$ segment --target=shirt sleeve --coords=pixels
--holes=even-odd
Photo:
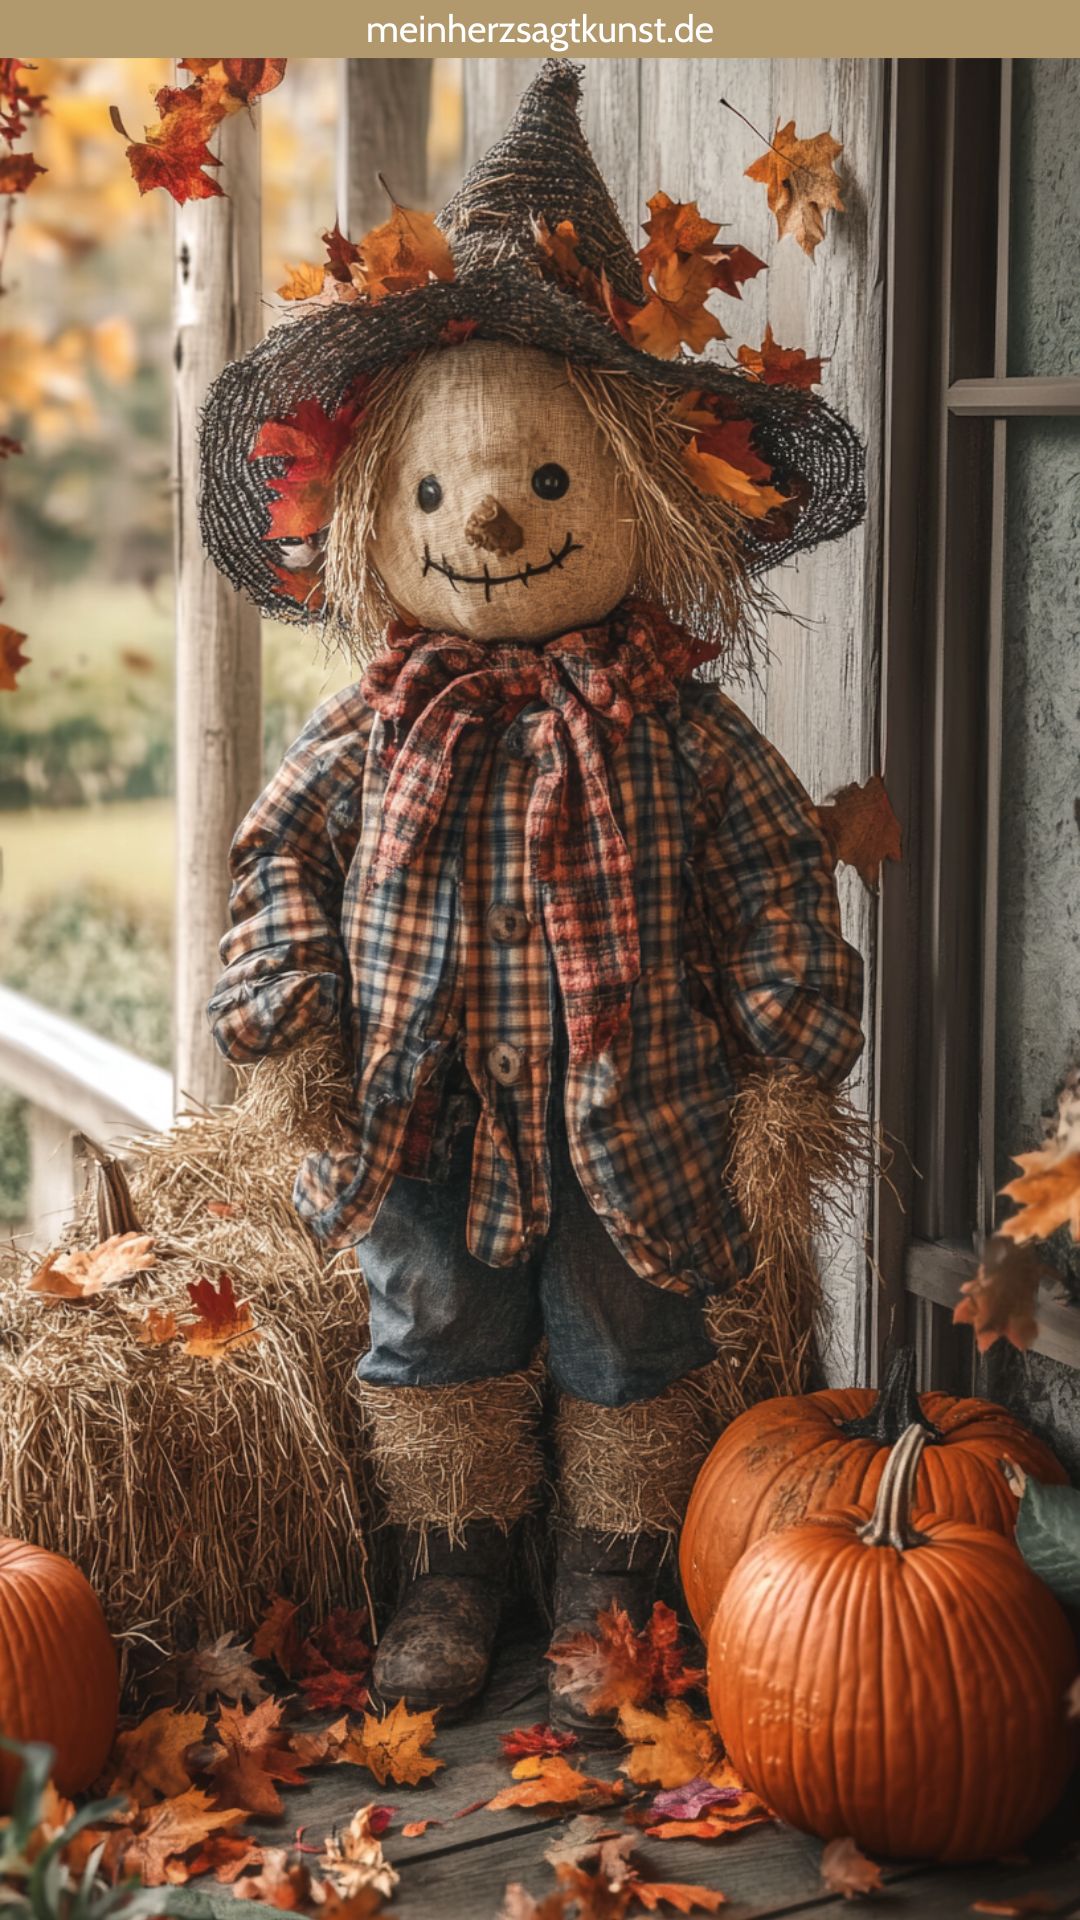
[[[230,1061],[245,1062],[291,1049],[320,1032],[336,1030],[343,1018],[349,971],[341,929],[342,899],[347,872],[359,837],[363,767],[371,715],[353,688],[319,708],[238,830],[230,852],[232,926],[219,947],[224,970],[207,1008],[217,1046]]]
[[[831,1085],[848,1075],[862,1051],[863,968],[860,956],[842,937],[833,858],[808,795],[784,760],[731,701],[709,689],[718,735],[706,789],[707,823],[703,836],[702,879],[719,969],[718,986],[741,1046],[758,1058],[793,1064]]]

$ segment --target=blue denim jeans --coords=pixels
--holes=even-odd
[[[714,1357],[700,1298],[662,1290],[637,1275],[619,1253],[576,1179],[563,1128],[557,1129],[552,1146],[552,1214],[549,1234],[524,1262],[498,1270],[476,1260],[467,1250],[465,1232],[469,1198],[471,1134],[458,1140],[445,1181],[396,1178],[369,1233],[357,1249],[370,1295],[370,1348],[357,1365],[360,1377],[378,1384],[436,1386],[504,1375],[525,1367],[546,1335],[549,1370],[558,1388],[574,1397],[613,1407],[651,1397]]]

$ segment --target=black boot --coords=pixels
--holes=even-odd
[[[453,1545],[445,1533],[429,1532],[426,1570],[416,1574],[407,1571],[398,1608],[379,1642],[373,1668],[373,1685],[387,1707],[402,1699],[412,1711],[440,1710],[443,1721],[462,1715],[485,1687],[501,1616],[510,1548],[507,1535],[494,1522],[476,1522],[465,1525],[463,1544]],[[417,1534],[403,1531],[401,1538],[402,1566],[409,1571],[416,1563],[420,1543]]]
[[[634,1627],[641,1630],[650,1618],[656,1594],[657,1575],[670,1537],[662,1533],[613,1536],[582,1528],[559,1532],[553,1609],[554,1621],[551,1643],[553,1649],[580,1633],[598,1634],[598,1615],[615,1604],[627,1613]],[[566,1671],[559,1662],[550,1662],[549,1681],[549,1721],[556,1730],[574,1733],[585,1747],[608,1748],[621,1745],[614,1710],[590,1716],[579,1695],[566,1689]]]

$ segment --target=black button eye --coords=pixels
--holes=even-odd
[[[546,501],[558,500],[566,494],[570,485],[570,477],[564,468],[556,463],[546,463],[534,471],[532,478],[532,488],[539,498]]]
[[[443,490],[438,480],[433,474],[429,474],[420,481],[417,491],[417,502],[423,512],[428,513],[434,512],[443,501]]]

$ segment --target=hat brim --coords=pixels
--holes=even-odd
[[[673,392],[696,389],[726,396],[736,416],[752,422],[755,446],[772,469],[771,483],[799,505],[778,528],[746,519],[744,541],[747,569],[755,574],[847,532],[861,521],[865,508],[863,448],[853,428],[814,392],[770,384],[706,359],[660,359],[634,347],[599,316],[556,284],[522,272],[489,270],[368,303],[313,306],[276,326],[254,350],[225,368],[208,393],[202,420],[200,513],[204,541],[211,559],[233,584],[273,618],[303,624],[324,623],[328,611],[290,598],[282,591],[279,546],[268,537],[272,517],[266,483],[284,470],[281,458],[250,458],[263,425],[289,417],[303,401],[316,401],[328,415],[336,411],[357,380],[455,339],[453,323],[471,323],[469,337],[502,341],[555,353],[578,364],[629,373]]]

